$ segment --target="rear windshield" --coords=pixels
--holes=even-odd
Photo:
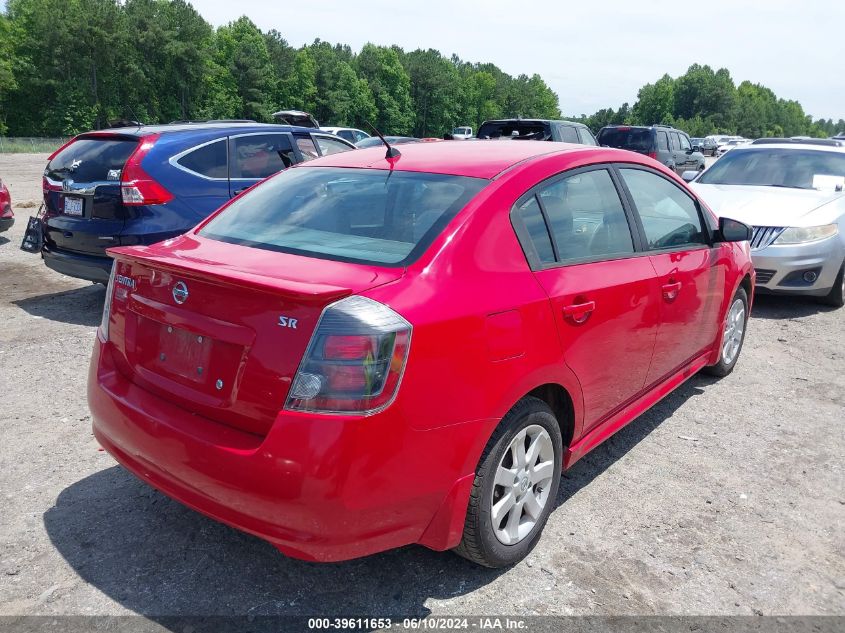
[[[698,182],[705,184],[774,186],[801,189],[832,189],[845,183],[845,153],[785,148],[757,149],[746,149],[738,148],[726,153],[709,169],[703,173]]]
[[[598,141],[600,145],[616,148],[632,150],[633,151],[648,152],[652,151],[652,132],[650,129],[636,128],[623,129],[619,128],[606,128],[599,131]]]
[[[119,181],[121,171],[128,158],[137,146],[137,140],[107,138],[109,139],[80,139],[67,146],[50,161],[44,173],[51,180],[71,179],[76,182],[83,183],[112,180]]]
[[[489,182],[483,179],[434,174],[367,169],[323,168],[291,168],[243,195],[201,229],[200,235],[217,240],[259,248],[336,260],[402,266],[415,261],[459,210]]]
[[[482,139],[508,139],[506,138],[521,140],[546,140],[551,138],[551,128],[550,123],[522,121],[510,121],[506,122],[486,122],[482,124],[478,131],[477,138]]]

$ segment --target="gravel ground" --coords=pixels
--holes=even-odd
[[[721,381],[695,377],[565,473],[557,506],[536,549],[526,561],[504,572],[480,569],[453,555],[410,547],[342,564],[318,565],[287,559],[265,542],[218,524],[157,493],[119,467],[93,440],[85,396],[86,370],[104,293],[102,288],[53,273],[37,257],[18,250],[27,217],[36,210],[45,155],[0,155],[0,174],[9,185],[19,222],[10,232],[0,235],[0,494],[0,615],[47,614],[239,615],[296,614],[377,615],[536,614],[845,614],[845,431],[845,310],[834,311],[806,301],[760,297],[755,305],[744,352],[734,373]]]

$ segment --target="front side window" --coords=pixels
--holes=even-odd
[[[684,134],[679,135],[679,136],[681,147],[681,149],[686,151],[691,149],[691,146],[689,140]]]
[[[561,125],[559,128],[561,135],[561,139],[563,142],[574,143],[580,143],[579,138],[575,127],[565,125]]]
[[[580,139],[581,144],[587,145],[594,146],[596,145],[596,141],[592,134],[588,129],[584,128],[578,128],[578,132]]]
[[[674,132],[670,132],[671,145],[672,150],[680,150],[680,141],[678,133]]]
[[[200,230],[200,235],[221,241],[257,248],[335,260],[401,266],[415,261],[448,223],[489,182],[485,179],[437,174],[366,169],[316,167],[290,169],[246,192]]]
[[[315,144],[310,136],[297,136],[295,138],[297,146],[301,153],[304,162],[312,160],[320,156],[319,155]]]
[[[695,202],[677,186],[666,179],[651,172],[639,169],[621,168],[620,172],[629,190],[644,229],[648,248],[653,250],[670,249],[688,246],[692,247],[709,244],[707,234],[704,228]]]
[[[336,153],[348,151],[353,148],[335,139],[318,135],[314,137],[320,149],[321,155],[330,155]]]
[[[197,148],[185,154],[176,161],[179,165],[188,170],[206,177],[216,179],[224,179],[228,177],[228,172],[226,139],[221,139]]]
[[[280,134],[259,134],[234,137],[230,140],[230,179],[262,179],[285,169],[295,163],[288,135]]]

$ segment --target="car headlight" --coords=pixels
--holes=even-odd
[[[826,225],[809,227],[791,227],[786,229],[774,242],[774,244],[796,244],[817,241],[834,236],[838,233],[838,227],[835,223]]]

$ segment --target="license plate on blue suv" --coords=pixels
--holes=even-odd
[[[74,197],[64,197],[64,206],[63,211],[65,215],[79,216],[83,216],[83,199]]]

